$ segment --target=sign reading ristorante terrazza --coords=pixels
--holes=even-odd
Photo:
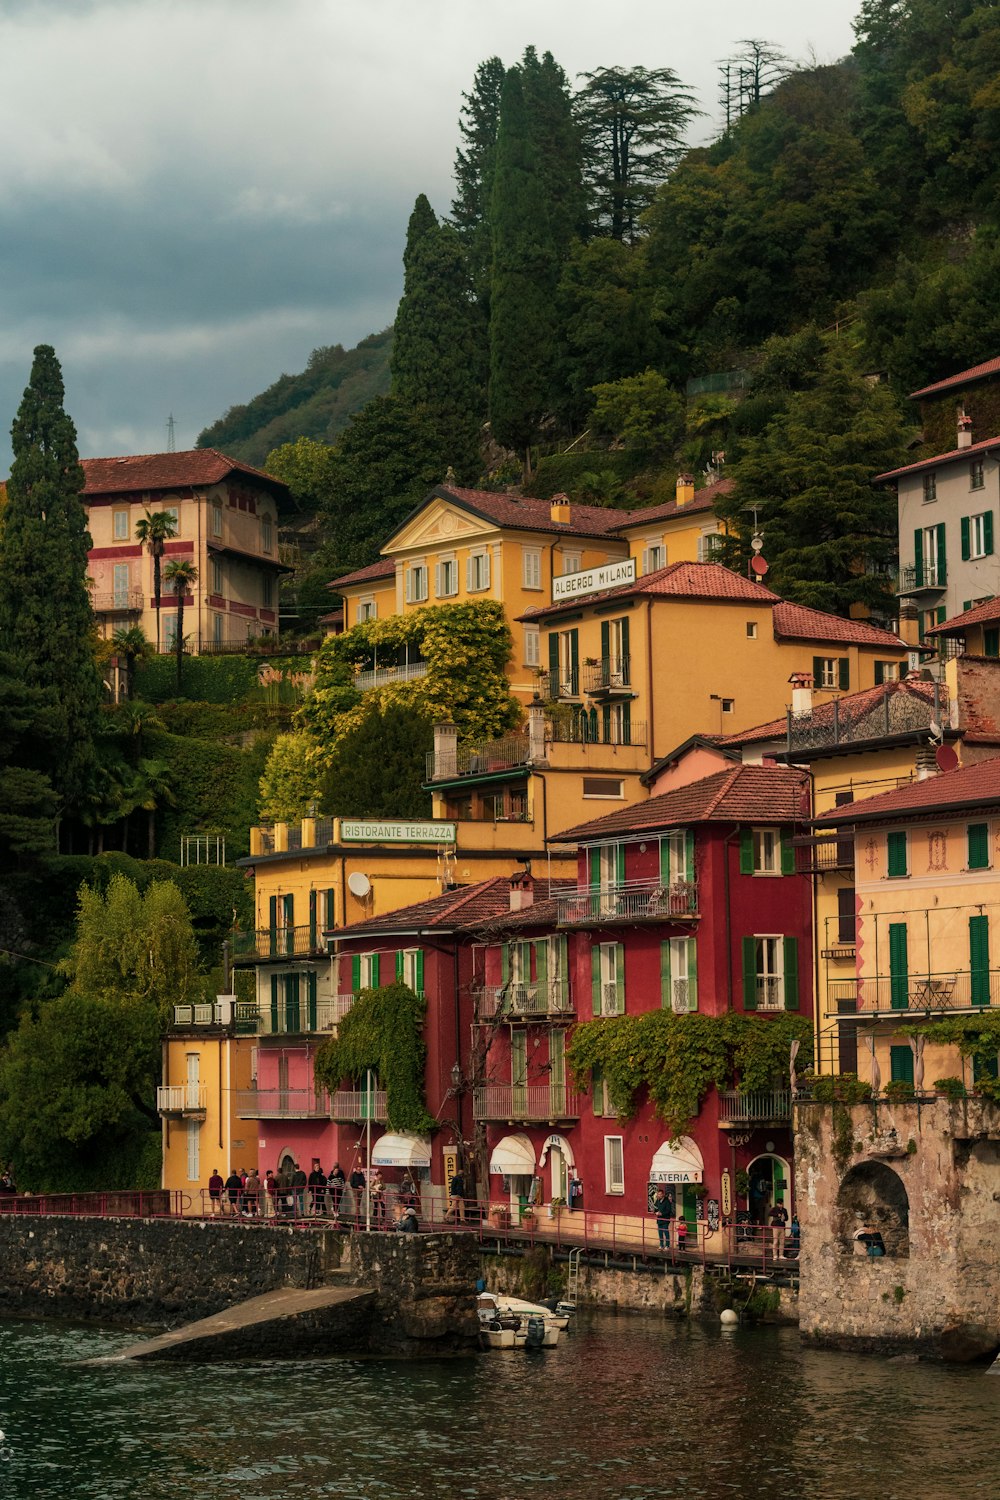
[[[636,578],[636,559],[630,558],[609,563],[596,568],[556,576],[553,580],[552,590],[554,602],[604,590],[634,582]]]
[[[456,842],[457,828],[455,822],[429,821],[349,820],[341,820],[340,833],[342,841],[354,841],[370,843],[452,843]]]

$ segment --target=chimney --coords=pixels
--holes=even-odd
[[[457,750],[458,728],[454,723],[445,722],[434,725],[433,738],[434,779],[443,779],[457,775]]]
[[[545,714],[543,701],[536,694],[527,711],[529,751],[529,763],[534,764],[543,763],[546,757],[545,742]]]
[[[693,500],[695,493],[694,477],[686,473],[682,473],[677,476],[676,487],[676,504],[680,508]]]
[[[963,410],[959,415],[957,425],[957,449],[966,449],[972,446],[972,420]]]
[[[810,717],[813,711],[813,693],[814,679],[812,674],[807,672],[793,673],[789,681],[792,687],[792,718],[800,719]]]
[[[526,868],[511,876],[509,893],[510,911],[515,912],[525,910],[533,905],[534,897],[534,881],[530,868]]]
[[[568,496],[562,493],[552,496],[550,503],[550,518],[555,523],[569,525],[571,521],[571,506]]]
[[[900,602],[898,632],[901,642],[911,648],[916,648],[919,644],[919,621],[918,612],[915,604],[908,600]]]
[[[915,760],[917,781],[924,781],[937,775],[939,770],[936,758],[936,749],[932,746],[921,746],[917,748]]]

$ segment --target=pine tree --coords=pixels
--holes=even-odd
[[[566,73],[547,50],[539,60],[535,47],[529,46],[525,51],[520,65],[527,118],[538,161],[551,236],[562,261],[568,257],[572,239],[586,236],[588,229],[587,199],[582,176],[582,142]]]
[[[94,621],[87,585],[87,564],[90,541],[82,498],[84,477],[78,458],[74,425],[63,408],[64,390],[60,366],[50,345],[36,347],[31,375],[12,429],[13,458],[0,549],[0,648],[13,656],[25,680],[51,689],[60,707],[60,722],[48,745],[50,761],[45,767],[68,809],[80,807],[94,763],[94,741],[100,705],[100,681],[90,644]]]
[[[520,70],[511,68],[504,81],[491,208],[493,257],[490,329],[489,414],[495,440],[526,455],[545,411],[551,407],[555,337],[555,299],[560,263],[551,236],[537,154],[531,135]]]
[[[455,166],[456,195],[452,205],[452,221],[465,247],[471,281],[477,300],[488,317],[492,256],[490,213],[501,96],[505,73],[503,61],[495,56],[478,65],[471,93],[463,95],[464,104],[459,121],[459,131],[464,144],[457,152]]]
[[[425,195],[419,195],[410,219],[404,261],[404,293],[397,312],[392,359],[393,395],[410,404],[426,406],[436,416],[434,424],[448,450],[449,461],[461,477],[474,479],[479,471],[478,432],[484,392],[486,331],[482,316],[472,300],[464,254],[456,230],[439,224]]]

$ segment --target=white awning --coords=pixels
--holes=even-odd
[[[394,1167],[414,1169],[429,1168],[431,1161],[431,1150],[429,1141],[410,1133],[385,1133],[372,1146],[371,1159],[372,1165],[378,1167]]]
[[[682,1184],[688,1183],[697,1184],[703,1181],[704,1164],[702,1154],[697,1143],[685,1135],[675,1142],[664,1142],[654,1154],[648,1180],[653,1183]]]
[[[535,1148],[530,1139],[524,1134],[504,1136],[493,1150],[490,1161],[490,1174],[506,1176],[533,1176],[535,1172]]]
[[[570,1170],[575,1170],[575,1163],[573,1147],[561,1134],[556,1133],[548,1136],[545,1142],[539,1158],[539,1166],[544,1166],[547,1160],[550,1149],[556,1147],[561,1151],[566,1165]]]

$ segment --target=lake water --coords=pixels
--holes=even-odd
[[[553,1500],[720,1500],[946,1500],[1000,1496],[1000,1375],[803,1350],[793,1329],[721,1330],[603,1313],[585,1317],[553,1352],[486,1354],[474,1360],[413,1363],[330,1361],[192,1366],[170,1365],[74,1367],[73,1361],[113,1352],[131,1341],[130,1334],[50,1323],[0,1323],[0,1427],[5,1432],[0,1499],[153,1500],[185,1496],[195,1500],[408,1500],[412,1497],[505,1500],[537,1495]]]

